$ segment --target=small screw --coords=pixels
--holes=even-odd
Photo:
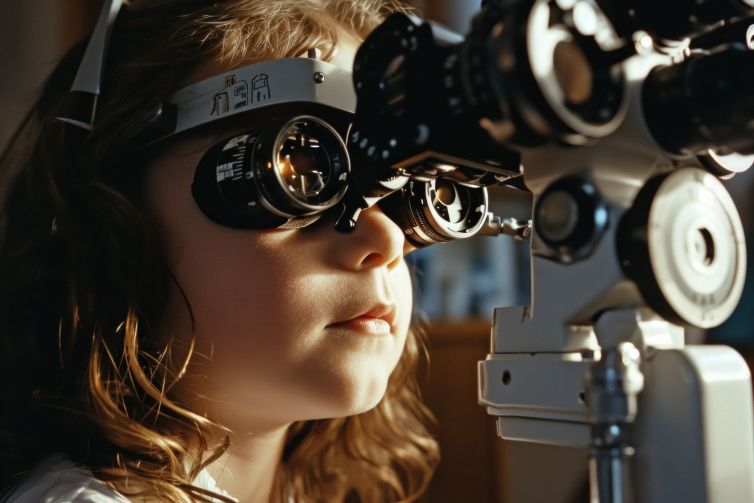
[[[325,77],[324,73],[317,71],[319,72],[314,73],[313,78],[315,82],[315,83],[320,84],[324,82],[325,81]]]
[[[512,378],[511,375],[510,371],[506,370],[503,373],[502,378],[502,382],[506,385],[508,385],[511,381]]]
[[[633,34],[632,38],[636,52],[641,55],[646,54],[651,51],[654,45],[654,42],[650,35],[645,31],[639,30]]]

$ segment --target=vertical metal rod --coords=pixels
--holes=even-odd
[[[589,470],[590,490],[590,499],[592,503],[630,503],[632,499],[631,482],[629,474],[630,470],[630,456],[626,456],[621,446],[591,448],[590,453]]]
[[[633,503],[630,469],[634,449],[631,445],[630,428],[636,415],[636,401],[638,393],[643,388],[643,376],[639,370],[639,352],[633,344],[621,343],[616,347],[603,349],[601,359],[592,364],[586,384],[592,434],[589,465],[590,497],[591,503]]]

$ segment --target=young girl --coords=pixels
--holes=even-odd
[[[2,159],[0,244],[0,385],[4,394],[0,424],[1,501],[115,501],[372,502],[413,501],[424,491],[438,459],[438,448],[427,429],[432,417],[421,401],[414,373],[425,348],[419,335],[410,329],[411,285],[404,257],[410,250],[400,229],[375,205],[362,213],[352,234],[336,232],[331,213],[302,228],[240,229],[215,223],[197,206],[191,187],[201,156],[221,139],[265,125],[265,115],[253,111],[181,133],[145,149],[144,133],[157,105],[185,86],[260,61],[303,56],[318,48],[321,58],[349,71],[358,42],[390,12],[404,8],[390,0],[228,0],[131,0],[117,18],[106,56],[107,64],[92,129],[81,142],[81,130],[59,119],[86,44],[74,48],[60,63]]]

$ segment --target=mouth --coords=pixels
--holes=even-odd
[[[395,304],[384,304],[380,303],[372,307],[368,310],[349,319],[330,325],[331,327],[345,329],[350,331],[368,335],[389,335],[392,333],[397,312]]]

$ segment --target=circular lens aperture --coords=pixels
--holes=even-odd
[[[430,185],[430,196],[432,199],[432,205],[439,215],[449,223],[456,224],[462,221],[467,210],[456,185],[450,182],[443,180],[438,180],[432,188]]]
[[[477,234],[484,224],[488,208],[488,197],[486,188],[470,188],[448,180],[439,179],[425,182],[414,180],[409,181],[401,190],[380,201],[380,205],[388,216],[399,225],[404,232],[408,241],[418,247],[471,237]]]
[[[628,277],[635,281],[647,303],[663,317],[680,324],[708,328],[719,325],[731,314],[741,296],[745,275],[746,253],[743,227],[732,200],[722,184],[712,175],[696,168],[684,168],[651,178],[639,193],[633,206],[624,216],[620,224],[618,246],[623,267]]]
[[[318,215],[337,204],[346,193],[350,163],[345,145],[339,134],[326,121],[310,116],[298,116],[289,120],[270,119],[265,130],[250,130],[226,139],[210,148],[199,162],[192,186],[192,195],[203,213],[216,223],[235,228],[273,228],[289,225],[293,219],[299,224]]]
[[[281,129],[274,146],[274,171],[283,191],[296,202],[306,205],[326,205],[345,188],[344,180],[347,173],[347,158],[344,145],[335,131],[325,124],[311,117],[300,117],[291,121]]]
[[[330,176],[331,172],[326,152],[321,146],[318,139],[310,136],[299,130],[289,132],[287,137],[278,148],[276,159],[276,168],[288,191],[298,198],[306,200],[318,195],[325,187]]]

